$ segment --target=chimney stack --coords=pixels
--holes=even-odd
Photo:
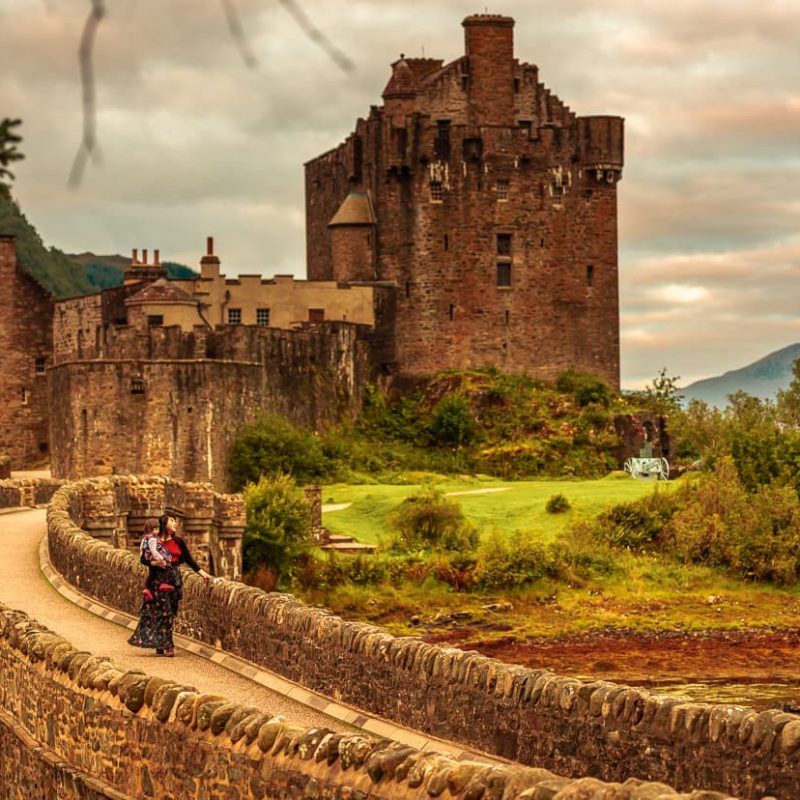
[[[214,256],[214,240],[213,236],[207,236],[207,256]]]
[[[132,251],[131,264],[133,265],[138,264],[138,248],[133,248]]]
[[[159,251],[158,249],[154,249],[153,254],[153,265],[156,266],[160,266],[160,262]]]
[[[144,248],[142,250],[142,259],[141,263],[144,265],[148,265],[148,250]]]
[[[470,124],[476,126],[513,126],[515,122],[514,112],[515,104],[513,38],[514,18],[492,14],[479,14],[466,17],[462,22],[465,32],[465,48],[468,66],[468,103]]]

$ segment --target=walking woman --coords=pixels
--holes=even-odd
[[[156,558],[150,562],[147,586],[152,589],[152,600],[148,600],[146,595],[141,608],[139,624],[127,643],[144,648],[155,648],[157,654],[169,657],[174,656],[173,628],[182,595],[182,582],[180,565],[185,564],[202,577],[207,584],[211,576],[195,562],[185,542],[177,533],[177,521],[174,515],[164,514],[159,519],[158,541],[170,560]]]

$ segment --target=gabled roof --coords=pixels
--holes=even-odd
[[[354,225],[373,225],[376,221],[370,196],[368,192],[362,191],[352,191],[347,195],[334,216],[329,223],[328,227]]]
[[[194,305],[196,301],[192,295],[183,289],[164,278],[160,278],[144,287],[141,291],[137,292],[127,299],[125,304],[144,303],[189,303]]]
[[[392,64],[392,74],[382,94],[383,97],[413,96],[419,89],[422,82],[432,74],[440,70],[443,63],[442,59],[422,58],[407,58],[402,55],[400,59]]]

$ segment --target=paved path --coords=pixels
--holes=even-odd
[[[45,510],[20,510],[0,515],[0,544],[3,554],[0,564],[0,604],[21,610],[66,639],[79,649],[108,657],[124,669],[136,669],[191,685],[203,693],[219,694],[235,702],[256,706],[304,727],[325,727],[339,731],[361,731],[403,742],[419,749],[448,753],[457,758],[499,763],[503,760],[472,751],[402,727],[323,697],[245,661],[176,635],[176,644],[190,648],[194,653],[179,648],[177,658],[168,659],[128,646],[130,618],[80,595],[60,578],[47,563],[45,537]]]

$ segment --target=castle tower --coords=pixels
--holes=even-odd
[[[306,164],[307,268],[309,280],[371,280],[395,286],[393,352],[383,349],[383,372],[414,378],[446,368],[496,367],[549,379],[570,368],[599,375],[616,389],[619,385],[619,329],[617,243],[617,186],[623,166],[623,119],[612,116],[579,117],[540,81],[537,66],[514,59],[513,18],[496,15],[477,15],[464,18],[465,55],[448,64],[436,59],[403,57],[393,63],[383,97],[384,105],[371,108],[343,144]],[[370,214],[353,226],[355,196],[368,197]],[[368,256],[374,257],[374,277],[369,279]],[[371,252],[365,247],[371,226]]]

